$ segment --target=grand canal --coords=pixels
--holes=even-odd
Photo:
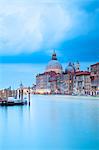
[[[60,149],[60,150],[64,149],[68,150],[75,149],[95,149],[93,150],[99,149],[99,100],[97,99],[84,98],[80,98],[61,96],[53,96],[33,95],[31,98],[31,103],[30,107],[27,105],[28,106],[0,107],[0,150],[16,150],[14,149],[24,150],[35,149],[33,150],[46,149]]]

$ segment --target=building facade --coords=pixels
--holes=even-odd
[[[46,72],[45,72],[41,74],[38,74],[36,77],[36,93],[41,94],[46,93],[50,93],[50,86],[49,81],[50,73]]]
[[[97,64],[94,64],[90,66],[91,76],[91,95],[99,95],[99,63],[95,63]]]
[[[54,53],[53,53],[50,61],[49,61],[44,73],[40,74],[39,73],[36,77],[36,93],[41,94],[65,94],[70,95],[74,94],[81,95],[99,95],[99,63],[91,65],[91,72],[90,70],[86,71],[80,71],[80,63],[78,62],[75,64],[70,62],[67,67],[63,70],[62,66],[58,60],[56,54],[54,50]]]
[[[86,71],[78,71],[80,72],[76,72],[76,77],[74,85],[75,89],[74,93],[78,95],[90,95],[91,87],[91,81],[90,76],[90,72]]]
[[[74,64],[70,63],[68,65],[64,72],[62,66],[60,63],[57,59],[57,57],[55,51],[54,52],[52,55],[52,57],[47,66],[44,73],[40,74],[39,73],[36,77],[36,93],[41,94],[48,93],[46,94],[50,93],[49,94],[55,93],[60,94],[72,94],[73,90],[73,84],[74,80],[75,70]],[[79,67],[78,65],[77,70]]]
[[[39,73],[36,77],[36,93],[40,94],[44,94],[44,93],[48,94],[53,93],[57,93],[61,90],[59,90],[58,82],[58,78],[60,78],[60,76],[62,73],[62,66],[58,60],[57,61],[57,57],[55,51],[52,55],[52,57],[47,66],[44,73],[40,74]]]

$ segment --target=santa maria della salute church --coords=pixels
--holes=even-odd
[[[76,64],[69,62],[69,63],[65,70],[63,70],[61,63],[58,61],[57,56],[55,52],[55,50],[52,55],[52,57],[50,61],[49,61],[47,66],[46,67],[45,72],[36,76],[36,93],[41,94],[66,94],[70,95],[75,94],[81,94],[83,95],[88,94],[86,95],[94,94],[92,95],[96,94],[96,93],[95,89],[92,89],[91,86],[91,79],[89,70],[85,71],[80,71],[80,65],[78,61]],[[92,92],[94,93],[91,93]]]

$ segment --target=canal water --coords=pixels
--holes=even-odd
[[[56,149],[63,150],[61,149],[69,150],[92,149],[94,150],[99,149],[99,100],[95,99],[85,98],[80,99],[80,98],[61,96],[53,96],[33,95],[31,98],[31,106],[20,106],[0,107],[0,150],[37,150],[41,149],[41,150],[45,149],[58,150]]]

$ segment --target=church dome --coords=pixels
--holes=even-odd
[[[62,73],[62,66],[57,59],[55,51],[52,55],[52,57],[51,62],[50,60],[46,68],[46,72],[50,72],[53,71],[57,73]]]
[[[74,74],[75,73],[75,69],[74,64],[73,64],[70,62],[65,70],[65,73],[73,73]]]

